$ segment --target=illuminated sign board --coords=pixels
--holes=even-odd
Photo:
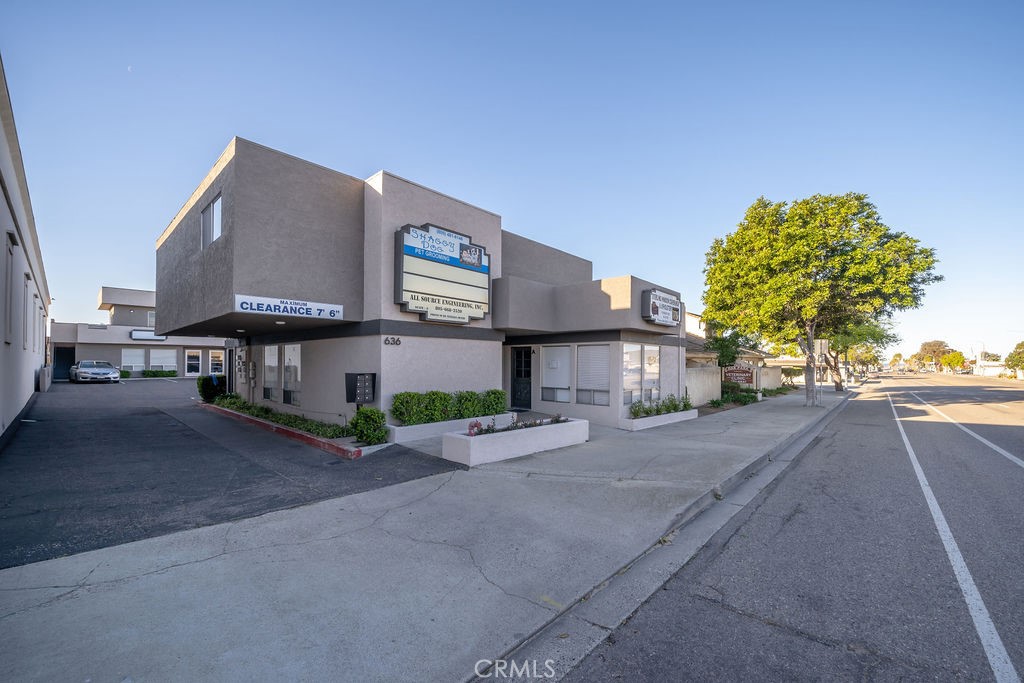
[[[164,335],[156,335],[153,330],[133,329],[130,333],[130,338],[133,340],[158,341],[164,341],[168,338]]]
[[[642,309],[641,314],[643,319],[654,324],[666,326],[678,326],[681,320],[682,304],[678,297],[658,290],[651,289],[642,291]]]
[[[489,312],[490,279],[489,256],[482,246],[473,244],[470,237],[428,224],[419,227],[407,225],[396,233],[395,303],[401,305],[403,311],[418,313],[423,321],[465,324],[475,319],[483,319]]]
[[[302,300],[272,298],[235,294],[235,312],[255,314],[263,314],[276,316],[295,317],[341,321],[343,317],[343,306],[336,304],[319,303]]]

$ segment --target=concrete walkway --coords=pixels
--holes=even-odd
[[[623,575],[619,597],[622,618],[654,589],[648,581],[632,581],[638,559],[655,556],[680,525],[706,508],[716,509],[715,500],[838,409],[847,396],[825,391],[823,408],[803,408],[803,394],[789,395],[686,422],[633,433],[597,427],[586,444],[464,471],[457,471],[226,524],[211,526],[0,571],[0,680],[261,680],[462,681],[484,669],[478,662],[530,650],[542,674],[549,653],[563,670],[579,656],[564,656],[575,634],[551,632],[572,617],[592,631],[580,637],[576,649],[588,649],[617,618],[586,617],[586,597]]]

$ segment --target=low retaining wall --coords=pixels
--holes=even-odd
[[[324,438],[319,437],[282,425],[208,403],[200,403],[203,408],[228,416],[264,429],[301,442],[342,458],[352,460],[360,458],[363,454],[363,448],[340,445]]]
[[[508,412],[497,415],[469,418],[406,426],[400,426],[388,425],[388,441],[397,444],[401,444],[422,439],[440,436],[446,433],[452,432],[465,431],[471,421],[478,420],[484,425],[488,425],[493,416],[496,427],[501,428],[507,427],[514,419],[516,413]]]
[[[618,425],[620,429],[631,431],[636,431],[697,418],[699,412],[695,409],[687,411],[681,411],[677,412],[638,418],[621,418]]]
[[[578,444],[586,442],[589,438],[589,424],[587,420],[570,419],[566,422],[490,434],[483,434],[471,437],[464,433],[447,433],[443,435],[442,458],[471,467]]]

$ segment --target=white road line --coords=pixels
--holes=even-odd
[[[1024,461],[1002,448],[989,441],[948,416],[936,407],[930,404],[914,392],[909,392],[919,401],[956,426],[968,434],[1024,469]]]
[[[962,556],[950,529],[927,480],[903,427],[890,394],[886,393],[903,441],[919,483],[963,595],[997,683],[1019,683],[1020,679],[992,621],[987,609]]]

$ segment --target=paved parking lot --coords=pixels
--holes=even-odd
[[[0,569],[173,532],[252,516],[390,485],[454,469],[453,464],[396,445],[351,462],[203,409],[198,405],[194,381],[141,380],[106,385],[53,384],[49,392],[39,395],[27,419],[0,455]]]

